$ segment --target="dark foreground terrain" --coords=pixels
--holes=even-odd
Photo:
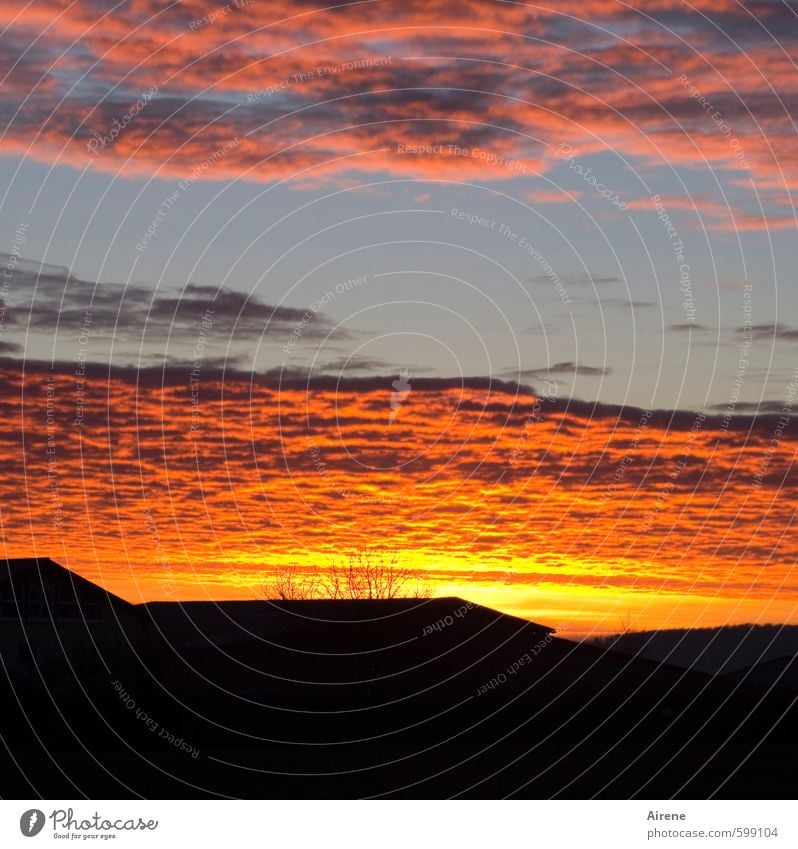
[[[246,602],[137,606],[141,626],[133,640],[131,628],[88,661],[85,647],[69,649],[39,675],[11,676],[1,695],[3,753],[0,792],[4,798],[247,797],[389,797],[670,798],[796,798],[798,787],[794,766],[798,752],[795,692],[689,670],[555,637],[550,629],[456,599],[355,602]]]

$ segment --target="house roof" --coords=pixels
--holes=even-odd
[[[454,597],[425,599],[411,598],[356,600],[269,601],[261,600],[224,601],[160,601],[132,604],[46,557],[0,560],[0,583],[28,572],[54,571],[67,578],[76,592],[109,604],[115,611],[135,614],[145,624],[152,624],[156,632],[169,642],[187,647],[220,646],[275,639],[311,632],[318,634],[335,632],[344,639],[366,638],[390,645],[400,636],[408,640],[435,633],[467,621],[467,631],[474,633],[489,631],[493,639],[509,639],[519,634],[530,639],[539,639],[554,631],[549,627],[505,614]]]
[[[47,557],[31,557],[0,560],[0,585],[27,573],[35,572],[41,575],[50,572],[67,580],[72,586],[76,594],[82,594],[88,596],[97,601],[105,601],[117,612],[136,613],[136,606],[67,568]]]
[[[438,623],[444,628],[461,621],[466,611],[471,625],[515,632],[523,630],[531,636],[541,637],[552,632],[551,628],[494,611],[453,597],[427,599],[409,598],[362,600],[262,601],[237,601],[151,602],[140,605],[146,616],[166,638],[187,645],[209,643],[220,645],[300,633],[335,628],[340,632],[342,626],[355,637],[358,633],[374,635],[384,632],[387,641],[394,641],[398,633],[423,637],[425,630]]]

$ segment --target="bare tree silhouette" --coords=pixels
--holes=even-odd
[[[343,558],[335,561],[323,579],[325,594],[328,598],[347,599],[385,599],[416,596],[428,597],[429,590],[417,584],[414,592],[412,582],[419,579],[415,571],[400,565],[397,552],[387,552],[377,549],[364,547],[350,553]]]
[[[301,600],[317,598],[340,599],[383,599],[417,597],[426,598],[431,595],[431,590],[415,570],[400,565],[397,551],[388,552],[373,548],[363,547],[334,560],[328,569],[322,570],[317,569],[303,570],[296,566],[290,566],[276,574],[262,589],[262,594],[266,599]]]
[[[278,572],[266,583],[261,587],[261,595],[265,598],[271,600],[306,600],[322,596],[320,577],[316,569],[308,570],[302,570],[297,566],[292,564]]]

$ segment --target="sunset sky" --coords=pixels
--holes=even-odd
[[[0,556],[47,555],[129,599],[250,597],[281,567],[323,568],[341,553],[362,546],[394,551],[440,595],[458,595],[577,633],[615,630],[624,616],[640,628],[798,621],[795,529],[798,402],[798,225],[792,192],[798,189],[798,12],[789,2],[735,0],[519,3],[487,0],[329,3],[4,0],[0,8],[0,398],[3,474],[0,478]]]

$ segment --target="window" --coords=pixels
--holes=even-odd
[[[92,602],[80,601],[74,596],[67,598],[59,597],[56,609],[56,613],[58,621],[71,620],[83,621],[81,620],[94,621],[102,619],[101,608],[99,604]]]
[[[36,576],[30,576],[28,583],[27,602],[27,609],[26,611],[28,619],[50,619],[52,615],[54,606],[55,586],[51,581],[44,585],[38,580]]]
[[[19,619],[21,614],[18,605],[17,599],[15,598],[13,585],[9,580],[0,586],[0,618],[4,618]]]
[[[94,599],[93,594],[82,595],[79,589],[74,586],[68,577],[60,575],[40,575],[34,571],[19,576],[13,581],[6,581],[0,584],[0,618],[20,620],[71,621],[98,621],[103,619],[103,606],[101,601]]]
[[[9,619],[20,619],[20,612],[16,603],[12,601],[8,602],[4,601],[0,603],[0,618]]]

